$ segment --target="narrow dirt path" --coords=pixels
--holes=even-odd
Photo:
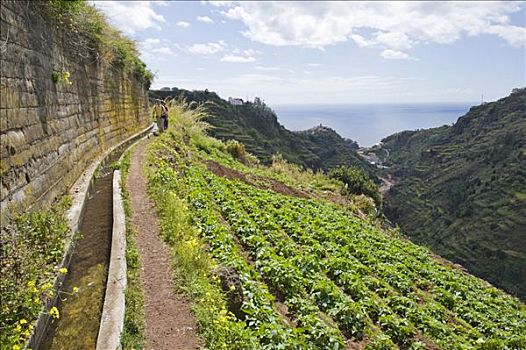
[[[142,267],[140,277],[145,296],[144,304],[146,349],[164,350],[162,349],[178,350],[199,349],[199,342],[196,332],[196,319],[190,310],[188,302],[183,295],[175,293],[170,264],[169,250],[159,236],[159,228],[155,208],[146,191],[146,179],[143,170],[146,148],[150,140],[143,140],[133,149],[127,183],[127,187],[130,193],[132,213],[131,221],[137,231],[136,242],[139,253],[140,262]]]

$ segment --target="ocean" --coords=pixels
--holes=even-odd
[[[460,117],[467,113],[470,107],[477,103],[414,103],[412,104],[363,104],[341,105],[288,105],[272,106],[278,117],[279,122],[290,130],[304,130],[320,124],[331,127],[344,137],[357,141],[360,146],[369,147],[379,142],[383,138],[400,131],[407,130],[425,129],[454,123]]]

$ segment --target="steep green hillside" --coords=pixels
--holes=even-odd
[[[207,91],[189,91],[181,89],[177,89],[173,91],[150,91],[150,97],[155,98],[163,98],[184,97],[188,102],[208,103],[211,117],[205,119],[214,127],[210,131],[211,136],[224,140],[235,139],[246,145],[248,151],[255,155],[266,164],[270,163],[273,154],[280,153],[287,160],[311,169],[322,169],[326,170],[341,165],[354,165],[364,169],[374,178],[374,169],[356,153],[358,146],[355,142],[343,138],[333,130],[327,127],[318,126],[306,131],[298,132],[291,132],[278,122],[276,114],[267,106],[259,101],[255,103],[247,102],[239,106],[235,106],[220,98],[216,93]]]
[[[385,206],[386,214],[399,225],[416,242],[430,245],[433,250],[451,260],[462,264],[475,274],[526,300],[526,89],[516,89],[510,96],[497,101],[472,108],[452,126],[445,126],[433,129],[399,133],[382,140],[383,146],[376,150],[386,164],[392,166],[390,173],[395,175],[396,183],[387,196]]]
[[[526,307],[518,300],[432,255],[429,250],[411,243],[395,232],[382,230],[356,207],[357,197],[346,198],[339,195],[342,184],[317,173],[305,172],[278,160],[269,167],[251,164],[249,156],[240,152],[229,153],[229,147],[221,141],[205,136],[203,124],[195,119],[203,111],[171,106],[171,129],[152,144],[148,163],[150,193],[158,208],[163,237],[171,247],[178,280],[184,285],[198,319],[199,331],[208,349],[508,349],[521,349],[526,341]]]

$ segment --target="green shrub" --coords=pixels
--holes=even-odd
[[[240,161],[245,164],[258,164],[259,162],[257,158],[245,150],[245,145],[236,140],[232,139],[226,142],[226,151],[230,154],[236,159]]]
[[[342,181],[345,185],[342,191],[343,195],[354,194],[358,195],[362,194],[371,197],[375,202],[378,207],[381,203],[381,198],[377,186],[362,169],[351,166],[339,166],[339,167],[332,169],[328,172],[329,177]]]
[[[69,227],[65,212],[70,205],[71,201],[67,196],[50,210],[23,214],[11,220],[2,231],[0,241],[1,250],[0,261],[0,294],[2,299],[0,317],[0,344],[4,347],[11,349],[21,348],[26,344],[33,329],[33,325],[48,298],[53,297],[53,284],[57,274],[67,272],[67,269],[59,269],[65,249],[65,240],[69,233]]]

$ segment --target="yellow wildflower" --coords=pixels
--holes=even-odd
[[[56,307],[52,307],[49,312],[49,315],[54,318],[57,319],[60,317],[59,311]]]
[[[64,268],[61,268],[58,270],[60,274],[66,274],[68,271],[68,269],[63,267]]]
[[[74,294],[78,293],[79,289],[78,287],[73,287],[73,292]]]
[[[36,287],[35,281],[29,281],[27,284],[27,286],[30,292],[34,293],[38,291],[38,289]]]
[[[27,323],[27,320],[25,319],[22,319],[18,322],[22,325]]]
[[[21,349],[19,345],[13,345],[12,350],[21,350]]]

